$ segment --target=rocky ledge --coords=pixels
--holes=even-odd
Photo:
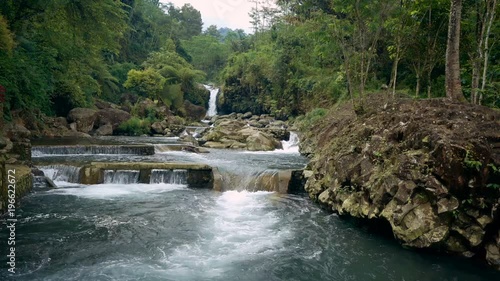
[[[345,105],[332,111],[302,136],[301,151],[312,158],[308,170],[303,173],[308,178],[305,189],[314,200],[340,214],[364,219],[387,222],[377,225],[390,227],[396,239],[406,246],[417,248],[430,248],[440,251],[484,259],[491,265],[500,270],[500,113],[489,108],[441,100],[430,100],[422,101],[406,100],[388,101],[382,97],[370,101],[362,115],[356,115],[350,106]]]

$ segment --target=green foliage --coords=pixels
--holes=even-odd
[[[214,34],[216,35],[202,35],[196,36],[187,41],[183,41],[183,45],[186,45],[186,50],[192,58],[194,67],[207,73],[207,78],[212,81],[216,80],[217,76],[226,64],[229,54],[229,46],[219,41],[220,35]],[[217,29],[211,33],[218,32]]]
[[[14,48],[15,44],[13,36],[8,26],[8,24],[5,18],[1,15],[0,16],[0,51],[2,51],[10,54]]]
[[[132,117],[132,118],[122,123],[117,129],[117,134],[123,135],[136,136],[140,136],[145,134],[149,134],[151,130],[151,121],[148,119],[140,119],[136,117]]]
[[[296,123],[301,131],[303,131],[307,130],[313,126],[318,122],[324,118],[328,112],[326,109],[322,108],[316,108],[309,112],[305,115],[304,116],[300,116],[296,119]]]
[[[139,93],[145,96],[149,97],[153,100],[158,100],[163,89],[165,84],[166,80],[163,76],[153,69],[149,68],[141,71],[137,70],[130,70],[128,74],[128,79],[124,84],[125,88],[131,89],[135,89]]]
[[[481,161],[476,160],[474,154],[470,150],[466,150],[466,155],[463,162],[464,166],[469,169],[478,171],[478,173],[483,165]]]

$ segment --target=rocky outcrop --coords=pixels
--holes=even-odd
[[[371,101],[365,108],[365,114],[359,116],[347,105],[332,112],[302,137],[301,151],[312,158],[309,169],[304,175],[308,178],[305,189],[313,199],[339,214],[361,218],[383,220],[388,222],[396,239],[406,246],[418,248],[431,248],[465,256],[480,256],[498,268],[500,263],[499,231],[500,223],[500,113],[487,108],[441,100],[414,101],[408,100],[388,101],[381,97]]]
[[[3,129],[3,138],[0,133],[0,137],[3,148],[0,148],[0,153],[6,157],[5,163],[9,164],[20,163],[28,164],[31,160],[31,143],[29,138],[31,137],[31,132],[23,126],[15,123],[8,123]]]
[[[190,120],[193,120],[198,121],[203,119],[206,115],[206,110],[204,107],[195,105],[190,102],[186,99],[184,102],[184,107],[186,114],[186,118]]]
[[[97,122],[95,127],[99,128],[106,125],[111,125],[113,130],[115,130],[122,123],[130,119],[131,115],[127,112],[119,109],[111,108],[107,108],[109,109],[102,109],[97,112]]]
[[[290,134],[285,123],[281,121],[277,121],[268,116],[260,116],[250,117],[249,114],[238,114],[234,113],[229,115],[214,117],[211,121],[214,127],[205,133],[202,139],[203,146],[213,148],[246,149],[250,151],[271,151],[277,149],[281,149],[282,145],[280,141],[289,138]],[[253,124],[256,120],[258,125]]]
[[[98,117],[96,110],[85,108],[75,108],[70,111],[67,118],[69,124],[74,124],[74,126],[69,126],[73,129],[79,132],[88,133],[94,128],[94,125]]]

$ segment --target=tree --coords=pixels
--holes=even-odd
[[[486,86],[487,77],[490,53],[490,47],[489,42],[492,28],[496,18],[497,0],[483,0],[481,1],[476,1],[474,10],[475,20],[475,30],[474,34],[475,50],[472,50],[471,59],[472,70],[471,87],[471,103],[476,104],[481,104]]]
[[[460,38],[461,22],[462,4],[462,0],[451,0],[450,17],[449,16],[448,35],[446,57],[446,94],[449,99],[457,101],[464,101],[465,99],[462,92],[462,88],[460,78]]]

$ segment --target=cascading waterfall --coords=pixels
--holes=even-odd
[[[139,155],[154,155],[154,147],[149,145],[138,146],[114,145],[108,145],[100,146],[92,145],[90,146],[36,146],[32,148],[32,156],[37,157],[37,156],[52,155],[80,155],[85,154],[85,155],[108,154],[116,154]]]
[[[139,183],[139,181],[140,171],[132,170],[105,170],[104,175],[104,183],[107,184],[130,184]]]
[[[46,177],[54,181],[63,182],[76,183],[80,183],[80,167],[73,166],[59,165],[53,165],[49,166],[43,166],[38,168],[43,171]]]
[[[211,117],[217,115],[217,97],[219,93],[220,89],[219,88],[215,88],[211,86],[207,85],[204,85],[205,88],[210,91],[209,107],[207,113],[207,117]]]
[[[151,171],[150,184],[157,184],[161,183],[172,184],[187,184],[187,170],[167,170],[155,169]]]
[[[282,141],[283,151],[285,152],[294,153],[298,153],[299,151],[299,139],[298,135],[294,132],[290,132],[290,137],[288,141]]]

